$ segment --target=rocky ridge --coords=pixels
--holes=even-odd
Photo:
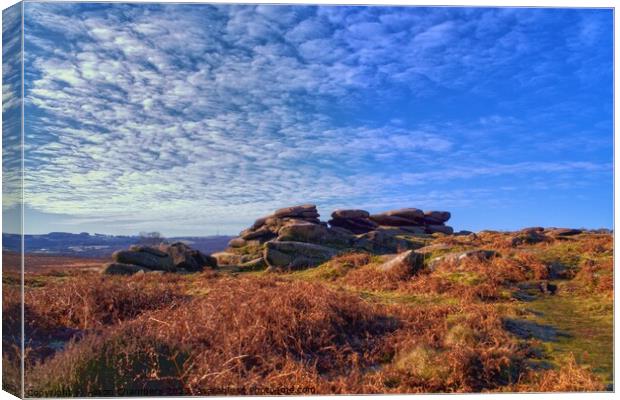
[[[416,208],[405,208],[372,215],[367,211],[358,209],[341,209],[333,211],[330,219],[326,222],[321,221],[316,206],[311,203],[279,209],[269,215],[257,219],[252,226],[242,231],[238,237],[231,240],[226,251],[213,254],[220,266],[236,266],[242,269],[268,267],[269,270],[294,270],[316,266],[343,252],[354,250],[371,252],[375,254],[390,254],[399,253],[416,247],[415,243],[409,240],[405,240],[402,236],[429,236],[436,233],[449,235],[453,233],[453,229],[445,224],[450,218],[450,213],[446,211],[423,211]]]

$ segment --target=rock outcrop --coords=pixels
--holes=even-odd
[[[431,234],[435,233],[452,234],[454,229],[444,224],[450,219],[451,215],[448,211],[425,211],[415,208],[404,208],[402,209],[392,210],[368,216],[369,219],[382,227],[394,227],[406,232],[413,234],[419,234],[426,233]]]
[[[348,251],[365,251],[375,254],[391,254],[404,252],[422,246],[406,238],[418,235],[425,236],[435,233],[452,234],[452,228],[444,224],[450,217],[450,212],[436,211],[424,211],[414,208],[398,209],[372,215],[368,211],[357,209],[340,209],[333,211],[329,222],[321,222],[315,205],[306,204],[282,208],[267,216],[257,219],[252,226],[241,232],[239,237],[231,240],[227,251],[214,254],[219,266],[234,266],[242,269],[251,268],[258,268],[262,265],[268,266],[271,270],[287,270],[313,267],[340,253]]]
[[[339,227],[347,230],[355,234],[361,234],[369,232],[377,228],[378,224],[370,219],[370,214],[364,210],[351,209],[349,210],[335,210],[332,214],[332,218],[328,222],[329,225],[333,227]]]
[[[261,244],[276,238],[281,228],[288,226],[297,224],[316,225],[320,224],[319,215],[315,205],[308,205],[310,204],[283,208],[276,210],[273,214],[257,219],[251,227],[241,232],[240,237],[232,240],[229,244],[232,247],[242,247],[250,241],[257,241]]]
[[[135,245],[126,250],[117,251],[112,256],[114,262],[104,265],[102,272],[105,274],[121,274],[130,275],[141,271],[146,272],[158,271],[169,272],[195,272],[202,271],[205,267],[212,268],[217,268],[217,260],[214,258],[191,248],[184,243],[178,242],[171,244],[162,244],[158,247],[140,246]]]

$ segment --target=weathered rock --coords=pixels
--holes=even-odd
[[[412,250],[410,250],[405,252],[398,254],[388,261],[385,262],[377,267],[380,270],[384,272],[395,273],[402,277],[407,277],[416,273],[423,268],[424,262],[424,256]]]
[[[555,228],[557,229],[553,229],[548,232],[551,236],[561,237],[572,236],[577,235],[582,233],[583,231],[579,229],[559,228]]]
[[[428,265],[433,270],[441,263],[445,262],[454,263],[458,266],[465,260],[470,259],[487,260],[499,256],[499,253],[492,250],[484,250],[481,249],[477,250],[470,250],[462,252],[456,253],[452,253],[437,257],[431,260]]]
[[[409,219],[408,218],[404,218],[400,216],[394,216],[383,214],[374,214],[368,218],[379,225],[386,226],[394,226],[398,227],[403,226],[411,226],[422,225],[422,221]]]
[[[424,213],[424,221],[428,224],[442,224],[450,219],[451,215],[450,212],[444,211],[427,211],[425,212]]]
[[[509,244],[513,247],[518,246],[522,244],[533,244],[542,242],[550,240],[543,232],[536,230],[522,230],[511,236],[507,240]]]
[[[141,252],[146,252],[154,255],[160,257],[166,257],[167,253],[163,252],[156,248],[148,246],[135,245],[131,245],[129,248],[130,251]]]
[[[404,236],[421,235],[425,235],[426,231],[425,227],[421,226],[407,226],[397,227],[383,226],[379,226],[374,230],[382,232],[388,235],[395,236]]]
[[[197,250],[192,249],[181,241],[170,245],[164,244],[160,246],[160,250],[166,252],[172,259],[175,269],[184,269],[191,272],[202,271],[204,267],[217,268],[217,261],[215,258],[206,255]]]
[[[328,260],[339,252],[335,249],[324,246],[308,243],[288,241],[273,241],[266,243],[264,254],[264,258],[268,265],[276,269],[299,269],[316,266]]]
[[[247,244],[246,240],[245,240],[241,238],[234,238],[229,241],[228,246],[232,248],[238,248],[243,247]]]
[[[449,235],[453,234],[453,228],[449,226],[441,225],[427,225],[425,230],[429,233],[443,233]]]
[[[422,210],[415,208],[402,208],[404,209],[390,210],[380,214],[388,216],[394,216],[411,220],[422,220],[424,217],[424,213]]]
[[[241,238],[245,241],[257,239],[262,240],[269,240],[276,237],[276,234],[271,230],[265,226],[264,226],[254,231],[250,230],[242,231]]]
[[[332,226],[343,228],[348,230],[356,234],[366,233],[378,227],[376,223],[368,219],[362,218],[334,218],[327,222]]]
[[[154,270],[170,271],[174,271],[175,267],[172,258],[167,254],[164,256],[158,256],[149,251],[142,251],[122,250],[114,253],[112,257],[115,262],[123,264],[130,264]]]
[[[415,245],[411,242],[397,237],[380,230],[375,230],[359,236],[354,245],[355,248],[365,250],[372,253],[379,254],[398,253],[410,249]]]
[[[136,265],[114,262],[113,263],[109,263],[104,266],[101,272],[107,275],[132,275],[140,272],[144,273],[145,272],[149,272],[152,270]]]
[[[238,254],[227,252],[219,252],[211,254],[211,257],[215,258],[218,266],[227,265],[239,265],[242,261],[242,256]]]
[[[309,204],[301,205],[289,207],[282,208],[275,211],[273,215],[278,218],[288,217],[292,217],[311,216],[308,218],[318,218],[319,216],[318,212],[315,205]]]
[[[527,227],[520,230],[520,232],[526,233],[538,232],[542,232],[546,229],[542,227]]]
[[[339,218],[342,219],[368,219],[370,215],[367,211],[363,210],[355,209],[339,209],[332,212],[331,216],[335,219]]]
[[[321,224],[314,224],[305,222],[307,223],[298,223],[282,227],[279,231],[277,241],[291,241],[340,246],[346,246],[351,244],[355,237],[349,233],[344,233],[341,231],[331,229]]]
[[[427,229],[425,227],[421,226],[402,226],[398,228],[406,232],[406,234],[412,235],[410,234],[417,235],[422,235],[426,233],[427,233]]]
[[[474,234],[472,231],[465,230],[461,230],[459,231],[454,233],[455,236],[466,236]]]
[[[265,224],[266,220],[271,216],[267,216],[263,217],[256,219],[251,228],[253,230],[255,230],[261,227]]]

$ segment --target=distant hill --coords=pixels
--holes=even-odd
[[[63,255],[90,258],[100,258],[109,256],[112,252],[123,249],[140,242],[140,236],[117,236],[111,235],[82,233],[78,234],[62,232],[52,232],[47,234],[35,235],[25,235],[25,253]],[[170,242],[182,241],[194,248],[208,254],[224,250],[232,236],[207,236],[205,237],[179,237],[165,238]],[[19,252],[21,246],[20,235],[3,233],[3,251],[10,251]]]

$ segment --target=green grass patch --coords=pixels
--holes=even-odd
[[[560,337],[558,342],[546,342],[544,346],[551,361],[557,365],[562,365],[570,353],[574,355],[577,362],[582,365],[587,365],[607,383],[613,383],[613,305],[611,300],[597,296],[584,297],[568,294],[544,297],[526,304],[526,308],[538,313],[530,318],[542,324],[551,325],[569,334],[571,337]]]
[[[485,278],[479,274],[472,272],[468,272],[453,272],[443,273],[439,275],[443,278],[451,282],[463,285],[470,286],[475,286],[485,281]]]

